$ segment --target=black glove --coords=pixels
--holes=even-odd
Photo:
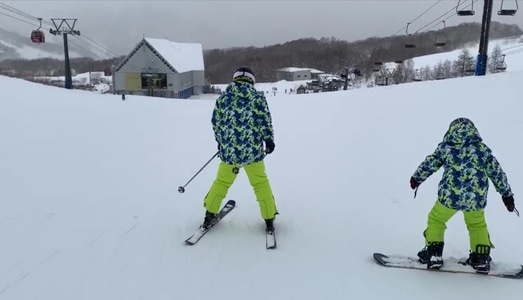
[[[413,190],[417,188],[420,184],[421,183],[418,183],[412,176],[410,179],[410,185]]]
[[[271,140],[266,140],[265,143],[265,150],[267,154],[271,154],[274,150],[275,146],[274,142]]]
[[[508,195],[510,196],[502,196],[502,199],[506,207],[509,212],[513,212],[515,208],[514,200],[513,195]]]
[[[217,149],[220,153],[221,149],[220,145],[218,142],[217,144]]]

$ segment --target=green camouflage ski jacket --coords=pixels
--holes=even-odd
[[[220,148],[219,155],[222,161],[228,164],[240,166],[257,162],[263,160],[264,156],[263,142],[269,140],[274,141],[274,134],[271,116],[266,99],[262,94],[257,91],[251,83],[235,81],[228,85],[224,93],[216,101],[212,116],[212,124],[215,138],[218,143]]]
[[[487,197],[490,177],[497,192],[504,196],[512,194],[506,175],[489,147],[484,143],[472,121],[461,117],[452,122],[442,141],[437,147],[433,154],[427,156],[414,173],[413,178],[420,184],[443,166],[444,172],[438,188],[438,200],[447,207],[458,210],[467,211],[472,211],[484,209],[487,203]]]

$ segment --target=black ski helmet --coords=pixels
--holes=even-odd
[[[250,68],[246,67],[241,67],[237,69],[236,69],[233,75],[233,80],[236,81],[248,82],[252,84],[256,83],[255,82],[255,78],[254,73]]]

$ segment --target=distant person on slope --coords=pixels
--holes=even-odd
[[[217,176],[204,200],[204,205],[206,213],[202,227],[208,228],[219,209],[224,198],[235,180],[240,168],[244,168],[259,205],[262,218],[265,220],[267,232],[274,232],[274,216],[278,214],[270,183],[266,174],[264,161],[265,155],[273,152],[275,147],[274,140],[274,134],[271,115],[265,97],[254,88],[255,78],[253,71],[247,67],[237,68],[233,75],[233,81],[227,87],[223,95],[217,98],[211,119],[221,161],[218,169]]]
[[[427,269],[439,269],[443,264],[444,235],[446,228],[446,224],[457,211],[463,211],[465,221],[469,234],[471,251],[467,263],[473,267],[477,272],[488,273],[490,269],[490,258],[491,243],[486,223],[484,210],[486,206],[489,183],[490,178],[509,212],[515,211],[514,198],[506,175],[489,147],[482,140],[478,131],[472,121],[466,118],[458,118],[451,122],[449,128],[433,154],[427,156],[414,173],[410,180],[411,189],[417,189],[420,184],[443,166],[444,170],[443,176],[439,184],[437,201],[428,215],[427,227],[424,234],[426,246],[418,253],[419,261],[427,265]]]

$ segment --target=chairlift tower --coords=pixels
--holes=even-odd
[[[54,35],[62,35],[64,43],[65,65],[65,89],[73,89],[72,81],[72,77],[69,58],[68,47],[68,40],[67,38],[68,34],[73,35],[80,35],[80,31],[74,29],[77,19],[60,18],[58,19],[51,19],[55,28],[55,29],[50,28],[49,32]]]
[[[488,47],[490,26],[492,17],[493,5],[494,0],[484,0],[484,6],[482,19],[481,32],[480,40],[479,51],[476,62],[475,76],[482,76],[486,75],[488,55]],[[514,16],[518,9],[518,1],[516,0],[510,2],[514,2],[514,7],[510,8],[504,7],[504,0],[501,1],[501,6],[497,14],[501,16]],[[458,1],[456,8],[458,16],[470,16],[474,15],[473,5],[470,10],[458,10],[461,1]],[[472,6],[475,0],[471,0],[471,4]]]

